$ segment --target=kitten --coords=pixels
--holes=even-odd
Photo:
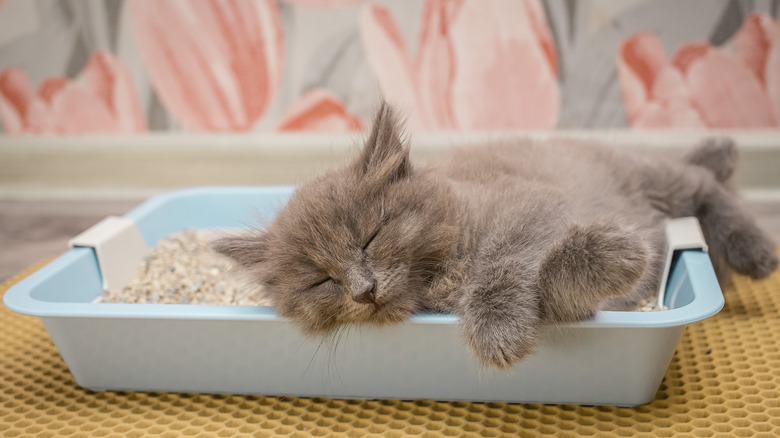
[[[292,319],[308,334],[327,334],[346,324],[387,324],[401,322],[418,311],[449,312],[460,315],[464,340],[483,364],[507,369],[533,351],[542,325],[585,320],[601,309],[628,310],[654,294],[659,285],[665,251],[664,218],[694,215],[700,220],[721,280],[727,281],[730,268],[756,278],[766,277],[779,266],[775,246],[725,186],[735,166],[736,150],[730,139],[708,139],[679,160],[572,140],[539,141],[517,140],[457,150],[448,158],[425,167],[413,167],[394,111],[383,103],[358,160],[343,168],[333,170],[299,187],[268,228],[221,239],[214,244],[215,250],[229,257],[257,283],[267,287],[279,315]]]

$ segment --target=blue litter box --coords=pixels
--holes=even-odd
[[[334,351],[316,339],[305,339],[293,324],[277,316],[272,307],[93,303],[106,285],[120,288],[135,270],[146,250],[167,234],[194,228],[242,227],[273,215],[294,190],[288,187],[216,187],[176,191],[153,198],[122,217],[103,221],[74,240],[75,247],[7,291],[3,304],[20,314],[39,316],[77,382],[88,389],[279,395],[381,399],[424,399],[620,405],[641,405],[653,399],[686,326],[716,314],[725,303],[695,219],[669,221],[669,247],[663,301],[669,310],[654,312],[599,312],[591,321],[547,328],[535,353],[508,372],[482,368],[460,338],[457,316],[424,313],[396,326],[381,328],[365,327],[353,329]]]

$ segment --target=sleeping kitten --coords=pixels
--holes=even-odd
[[[695,215],[701,223],[721,280],[727,281],[730,268],[756,278],[766,277],[779,266],[775,246],[725,187],[735,165],[736,149],[729,139],[709,139],[678,160],[572,140],[541,141],[519,140],[456,150],[448,159],[423,167],[413,167],[394,111],[383,103],[360,156],[351,165],[327,173],[300,187],[267,228],[221,239],[213,246],[268,289],[279,315],[292,319],[308,334],[329,334],[343,324],[385,324],[401,322],[418,311],[453,312],[461,317],[464,339],[483,364],[506,369],[534,350],[542,325],[584,320],[600,309],[627,310],[654,294],[659,285],[665,250],[664,218]]]

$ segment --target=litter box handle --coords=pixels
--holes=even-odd
[[[658,304],[659,308],[663,308],[667,284],[675,252],[685,250],[700,250],[704,252],[708,252],[708,248],[705,240],[698,220],[694,217],[683,217],[681,218],[669,219],[666,224],[666,235],[667,247],[664,270],[658,294]]]
[[[123,217],[109,216],[70,240],[68,245],[72,248],[79,247],[86,247],[91,248],[95,251],[104,290],[113,290],[122,288],[129,282],[136,273],[138,261],[142,259],[148,250],[139,228],[133,220]]]

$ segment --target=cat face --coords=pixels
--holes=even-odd
[[[422,172],[412,170],[409,160],[409,152],[400,137],[398,125],[391,109],[384,104],[377,116],[371,133],[358,159],[347,167],[332,171],[299,187],[266,230],[258,230],[216,241],[215,250],[233,259],[254,281],[264,285],[269,292],[279,314],[295,321],[309,334],[327,333],[344,324],[361,323],[385,324],[404,320],[425,306],[425,291],[454,252],[457,242],[452,196],[446,186]]]

